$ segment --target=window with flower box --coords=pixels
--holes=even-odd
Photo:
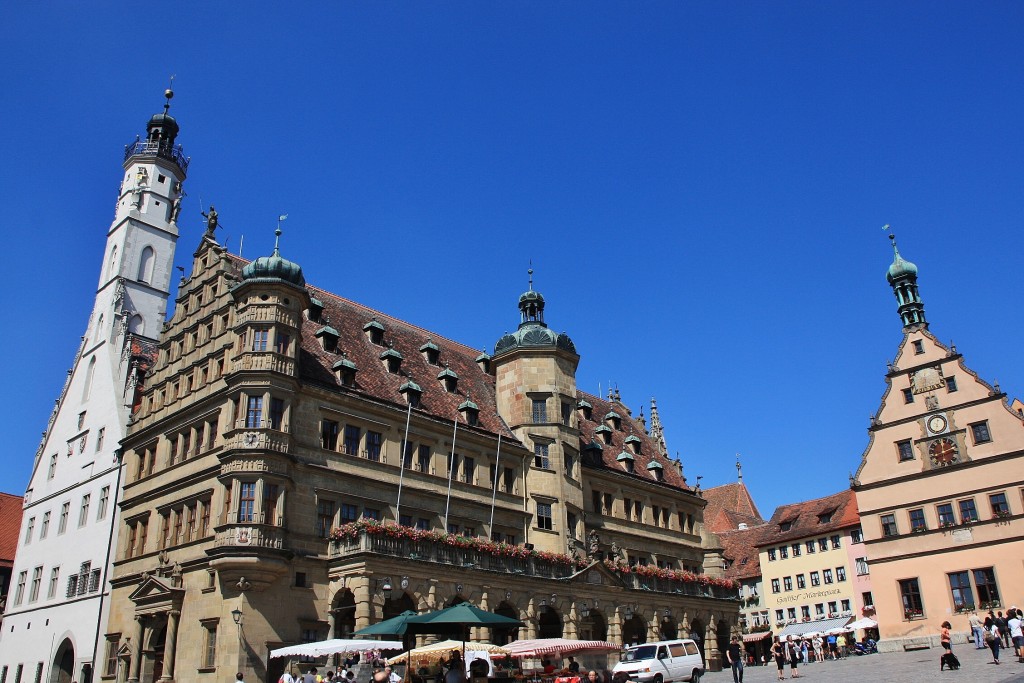
[[[908,620],[922,618],[924,617],[923,604],[919,583],[917,578],[903,579],[898,582],[904,614],[904,619]]]

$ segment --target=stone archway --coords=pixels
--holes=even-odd
[[[344,639],[350,638],[355,628],[355,610],[356,606],[354,593],[348,589],[343,589],[336,594],[332,603],[331,614],[333,618],[333,625],[332,638]]]
[[[74,646],[69,639],[64,639],[56,651],[52,666],[50,679],[51,683],[70,683],[74,680],[75,656]]]
[[[725,661],[725,653],[729,646],[731,634],[731,629],[730,624],[723,619],[718,622],[716,630],[716,644],[720,661]]]
[[[406,611],[411,611],[416,612],[416,602],[408,593],[403,592],[398,595],[386,599],[383,606],[383,620],[394,618]],[[407,634],[402,636],[402,640],[406,651],[416,647],[416,636]]]
[[[154,683],[162,678],[164,669],[164,655],[166,639],[166,623],[159,623],[150,631],[148,643],[143,653],[144,661],[144,667],[143,674],[141,679],[142,683]]]
[[[541,607],[538,616],[538,638],[559,638],[563,637],[563,621],[561,616],[556,609],[548,605]]]
[[[509,627],[501,628],[491,627],[491,642],[498,645],[503,645],[518,639],[518,627]],[[512,605],[503,600],[494,611],[495,614],[515,619],[519,618],[518,612]]]
[[[591,609],[586,617],[581,617],[579,631],[579,640],[607,640],[608,633],[607,622],[602,611],[595,609]]]
[[[667,615],[663,617],[659,626],[660,638],[664,640],[675,639],[679,637],[679,632],[678,625],[674,617]]]
[[[690,621],[690,638],[694,640],[697,646],[703,660],[706,665],[706,658],[704,649],[705,629],[703,622],[699,618],[695,618]]]
[[[648,629],[646,621],[639,614],[635,614],[624,621],[622,625],[622,641],[623,645],[643,644],[647,642]]]

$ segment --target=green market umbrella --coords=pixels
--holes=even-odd
[[[416,612],[408,610],[397,616],[377,623],[354,632],[353,635],[397,635],[402,636],[406,634],[407,628],[407,624],[411,618],[418,616]]]
[[[406,634],[458,634],[464,641],[466,628],[475,627],[520,627],[525,625],[519,620],[483,610],[466,602],[440,610],[411,617],[406,621]]]

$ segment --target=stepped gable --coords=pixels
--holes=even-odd
[[[594,441],[602,445],[601,457],[605,468],[613,469],[627,476],[631,476],[649,481],[657,481],[648,469],[648,465],[653,461],[659,463],[663,469],[663,484],[689,491],[689,487],[677,469],[675,462],[662,455],[655,440],[645,432],[644,426],[632,417],[629,410],[619,401],[609,401],[579,390],[576,400],[584,400],[591,404],[592,408],[589,420],[580,415],[579,423],[580,443],[581,453],[584,446]],[[610,412],[616,412],[621,417],[621,430],[612,430],[612,442],[606,445],[602,438],[595,436],[595,429],[604,423],[604,417]],[[634,475],[627,474],[617,462],[616,457],[625,450],[634,456]],[[633,454],[631,449],[626,448],[625,440],[632,435],[638,437],[641,443],[640,454]]]
[[[723,555],[727,564],[723,577],[739,581],[756,578],[762,574],[759,562],[759,546],[768,543],[768,539],[773,536],[773,530],[768,523],[746,529],[740,529],[722,532],[717,534],[723,549]]]
[[[762,545],[770,543],[779,543],[834,531],[859,525],[860,519],[855,495],[852,490],[846,490],[839,493],[813,500],[782,506],[776,509],[767,525],[772,532],[767,539],[763,539]],[[820,520],[821,515],[830,514],[830,519],[826,523]],[[782,525],[789,523],[788,530],[782,531]]]
[[[741,481],[707,489],[702,493],[707,503],[704,514],[705,527],[711,532],[720,533],[738,529],[739,525],[743,523],[751,527],[764,524],[764,520],[761,516],[746,486]]]
[[[20,532],[23,508],[23,497],[0,492],[0,567],[7,568],[13,568]]]

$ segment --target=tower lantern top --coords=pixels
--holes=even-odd
[[[174,95],[173,89],[170,87],[165,90],[164,95],[166,99],[162,112],[153,115],[149,120],[146,127],[147,133],[145,140],[136,139],[133,143],[126,144],[125,155],[126,165],[130,158],[138,155],[151,157],[155,156],[170,160],[177,164],[184,174],[187,170],[189,160],[183,153],[181,146],[174,144],[180,128],[175,118],[169,114],[170,103]]]

